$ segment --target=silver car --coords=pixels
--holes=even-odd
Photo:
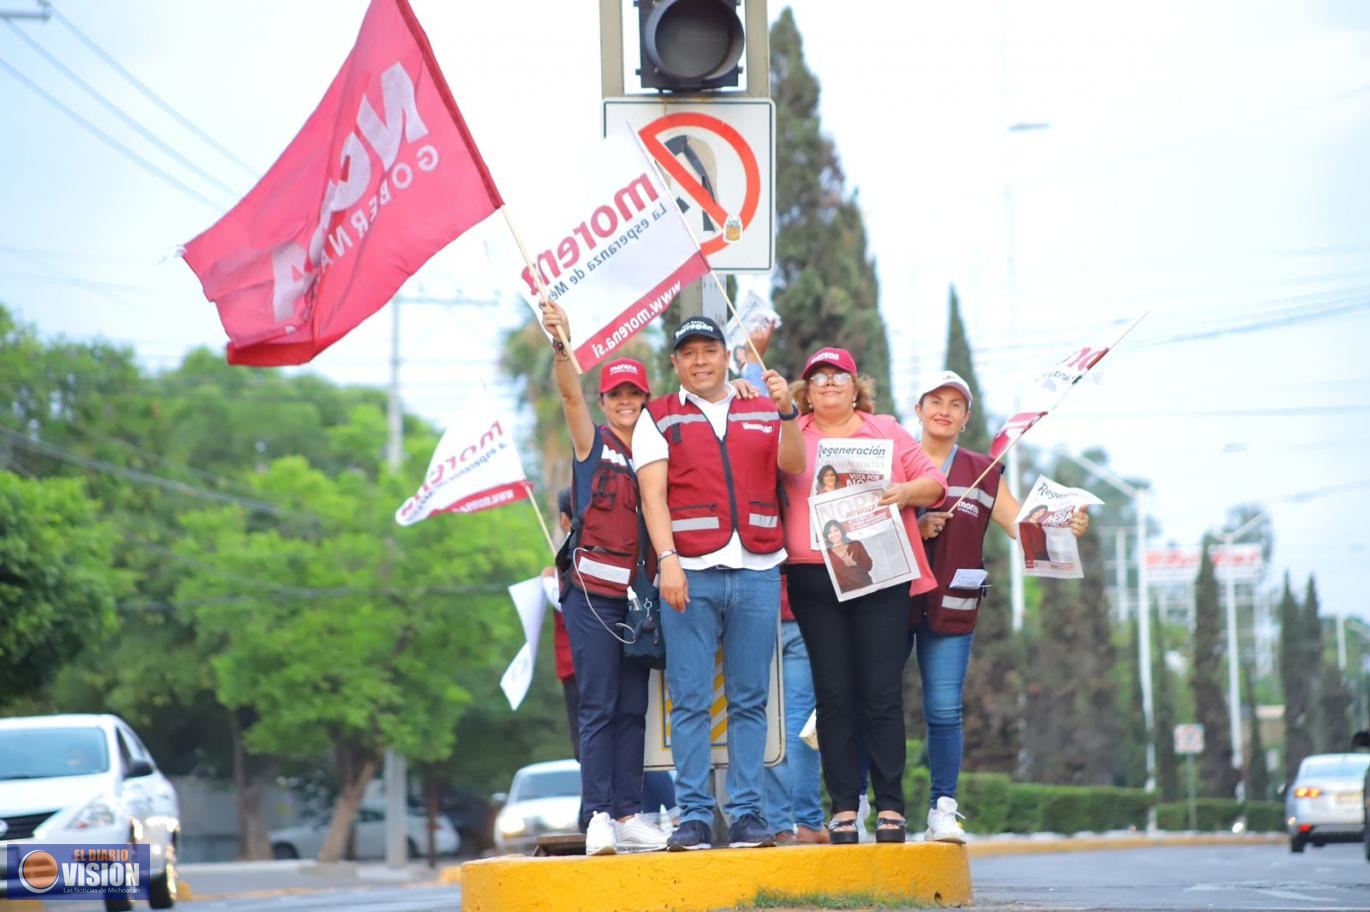
[[[530,852],[537,847],[538,838],[543,835],[577,833],[581,798],[579,765],[574,759],[532,764],[522,768],[515,774],[504,806],[496,817],[494,839],[496,849],[502,853]]]
[[[1365,835],[1365,782],[1370,765],[1370,753],[1340,753],[1308,756],[1301,764],[1295,779],[1286,792],[1286,813],[1291,852],[1301,853],[1308,843],[1320,848],[1328,842],[1361,841]]]

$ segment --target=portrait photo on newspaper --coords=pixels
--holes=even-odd
[[[1026,575],[1057,579],[1082,579],[1084,575],[1079,553],[1078,542],[1070,527],[1070,518],[1078,507],[1104,504],[1102,500],[1084,489],[1066,487],[1039,475],[1016,519]]]
[[[809,501],[811,526],[818,531],[825,565],[839,601],[846,601],[880,589],[909,582],[919,577],[919,569],[898,510],[892,505],[881,506],[879,502],[885,485],[866,483],[811,496]]]
[[[894,441],[878,439],[823,438],[818,441],[814,462],[815,467],[813,495],[827,494],[844,488],[863,485],[877,485],[882,488],[888,487],[892,477]],[[812,526],[811,531],[811,546],[817,551],[826,548],[819,526]]]

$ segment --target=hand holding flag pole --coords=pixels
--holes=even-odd
[[[529,271],[529,275],[537,288],[539,297],[542,303],[549,303],[550,299],[538,265],[530,257],[527,248],[508,211],[507,205],[501,205],[499,210],[504,217]],[[584,374],[564,328],[558,327],[559,342],[570,359],[571,363],[578,375]],[[529,302],[535,316],[540,322],[541,313]],[[542,521],[541,513],[538,518]]]
[[[549,547],[554,557],[557,552],[557,548],[552,539],[549,529],[536,498],[533,494],[531,483],[525,481],[524,486],[527,493],[528,500],[532,505],[539,524]]]
[[[948,519],[955,516],[957,508],[990,472],[1022,439],[1031,428],[1043,417],[1055,410],[1080,381],[1101,361],[1104,356],[1115,349],[1151,311],[1145,311],[1125,329],[1111,345],[1098,352],[1084,351],[1088,359],[1082,364],[1077,364],[1073,375],[1068,375],[1069,383],[1048,409],[1038,412],[1029,412],[1013,416],[996,437],[995,443],[1019,421],[1023,422],[1020,432],[1010,438],[1007,445],[994,454],[991,462],[966,489],[966,493],[959,497],[946,512],[950,514]]]

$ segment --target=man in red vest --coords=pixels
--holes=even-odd
[[[792,420],[799,415],[785,379],[772,369],[762,376],[772,400],[741,400],[727,381],[728,357],[724,333],[713,319],[692,316],[674,335],[672,362],[681,383],[680,391],[648,402],[649,419],[637,422],[632,447],[647,529],[659,558],[661,599],[672,609],[661,612],[667,651],[666,677],[672,702],[671,736],[681,822],[667,846],[672,851],[712,848],[713,804],[709,788],[715,658],[722,643],[724,687],[728,708],[727,815],[731,821],[731,847],[774,846],[774,830],[762,818],[767,699],[778,624],[780,564],[785,560],[778,493],[778,471],[801,472],[806,462],[803,440]]]

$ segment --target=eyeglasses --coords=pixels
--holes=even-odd
[[[830,385],[839,386],[844,386],[852,382],[852,375],[844,371],[835,372],[831,374],[819,371],[814,373],[809,379],[808,382],[813,385],[820,388]]]

